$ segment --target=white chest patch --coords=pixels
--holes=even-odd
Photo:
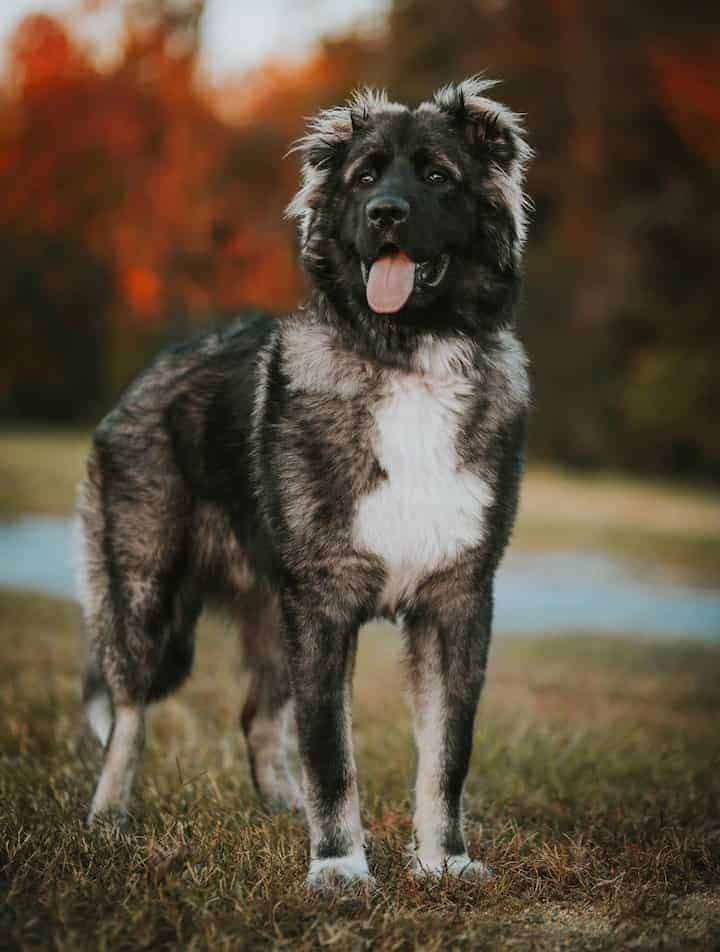
[[[388,477],[374,491],[360,500],[354,524],[355,543],[383,559],[389,575],[381,606],[394,609],[402,596],[411,594],[422,577],[454,559],[462,550],[483,540],[483,513],[492,502],[492,492],[485,482],[464,468],[455,447],[465,397],[472,383],[456,375],[441,378],[415,374],[398,374],[390,378],[387,395],[376,409],[374,447],[377,458]]]

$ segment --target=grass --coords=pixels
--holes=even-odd
[[[612,474],[580,476],[545,466],[530,466],[525,479],[513,546],[519,550],[589,548],[619,553],[655,570],[659,564],[666,570],[706,584],[720,585],[720,493]],[[89,435],[79,431],[33,430],[0,432],[0,516],[21,513],[65,515],[73,511],[76,486],[83,474]]]
[[[87,832],[82,825],[99,755],[79,729],[78,610],[68,602],[0,592],[0,814],[0,932],[3,948],[107,949],[370,948],[397,949],[709,949],[720,937],[720,732],[718,728],[719,649],[686,642],[655,644],[584,636],[535,639],[496,638],[480,715],[467,797],[471,851],[491,863],[497,876],[491,884],[415,882],[405,869],[414,754],[401,692],[398,639],[390,626],[369,626],[363,633],[356,680],[355,735],[365,821],[372,835],[371,862],[378,883],[375,893],[327,897],[307,896],[303,884],[308,848],[302,822],[284,815],[268,816],[252,793],[236,721],[245,685],[232,632],[217,621],[202,622],[196,671],[182,691],[152,711],[144,772],[128,833]]]
[[[414,752],[402,697],[398,639],[389,626],[371,626],[363,632],[356,682],[355,736],[365,822],[371,834],[371,862],[378,884],[375,892],[316,897],[303,888],[308,846],[301,820],[267,814],[252,793],[237,718],[245,685],[232,632],[215,620],[202,622],[197,668],[188,685],[151,713],[145,770],[128,832],[86,831],[82,821],[99,765],[99,753],[83,730],[79,699],[79,612],[70,602],[0,591],[0,947],[29,949],[256,948],[519,949],[716,948],[720,939],[720,649],[686,642],[646,642],[581,635],[537,639],[495,638],[467,795],[471,852],[489,862],[497,875],[490,884],[416,882],[405,869],[405,844],[409,841]],[[649,567],[713,584],[720,582],[720,495],[613,475],[580,477],[535,465],[526,477],[514,546],[519,549],[586,548],[615,551]],[[87,450],[87,433],[39,431],[0,433],[0,513],[70,514]]]
[[[89,446],[89,434],[83,431],[69,431],[52,429],[0,430],[0,514],[8,516],[17,513],[67,515],[73,511],[77,484],[84,474],[85,462]]]

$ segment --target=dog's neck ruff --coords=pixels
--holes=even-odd
[[[519,280],[510,284],[498,297],[498,303],[488,313],[456,312],[436,312],[435,326],[428,327],[411,324],[392,315],[377,314],[363,308],[356,310],[340,301],[333,301],[324,291],[316,291],[306,307],[301,309],[298,316],[305,321],[312,314],[311,322],[325,325],[343,349],[363,360],[381,367],[412,371],[429,372],[424,361],[429,345],[440,343],[440,349],[446,351],[457,345],[466,356],[474,352],[473,363],[482,366],[482,352],[493,346],[498,333],[514,323],[514,310],[517,299]]]
[[[285,323],[283,334],[283,367],[291,390],[351,398],[383,386],[383,381],[419,376],[425,379],[426,384],[458,385],[464,388],[471,379],[475,386],[481,385],[483,376],[482,359],[477,342],[460,337],[447,340],[428,334],[418,336],[413,348],[393,362],[378,361],[352,348],[338,329],[325,322],[308,320],[301,314]]]

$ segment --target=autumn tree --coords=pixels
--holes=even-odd
[[[702,476],[720,475],[720,441],[717,430],[720,378],[714,366],[720,335],[715,313],[720,277],[715,261],[720,241],[720,8],[704,0],[689,7],[666,0],[596,3],[585,0],[392,0],[385,35],[340,37],[324,43],[304,63],[273,62],[217,87],[202,86],[198,74],[202,0],[124,0],[125,29],[116,61],[100,68],[61,22],[43,15],[25,19],[11,42],[9,71],[0,95],[0,231],[7,348],[0,353],[0,413],[60,420],[95,416],[163,342],[228,320],[247,306],[289,310],[303,293],[293,231],[282,215],[297,182],[297,161],[282,158],[309,114],[343,100],[357,84],[387,85],[397,97],[417,102],[443,83],[483,70],[504,80],[497,96],[525,115],[536,155],[528,185],[536,206],[528,249],[523,331],[533,358],[536,407],[530,433],[534,454],[581,466],[607,465]]]

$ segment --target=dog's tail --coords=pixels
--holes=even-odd
[[[101,478],[94,448],[88,458],[86,478],[78,485],[74,537],[74,563],[77,595],[82,607],[86,640],[86,657],[82,685],[82,693],[86,716],[92,731],[105,748],[112,732],[113,710],[111,694],[103,672],[101,656],[103,640],[100,631],[109,618],[109,588],[103,550],[103,534],[105,529],[101,501]]]

